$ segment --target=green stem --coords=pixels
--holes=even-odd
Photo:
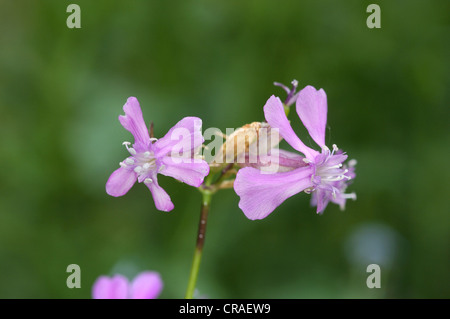
[[[230,169],[232,169],[234,165],[234,163],[231,163],[229,164],[223,168],[221,172],[219,177],[218,178],[215,182],[214,184],[218,186],[219,187],[222,182],[227,176],[228,172],[229,174]]]
[[[203,249],[205,238],[206,228],[208,215],[212,196],[212,192],[200,188],[202,195],[201,215],[200,218],[196,246],[192,263],[189,279],[185,297],[187,299],[191,299],[193,298],[197,280]]]

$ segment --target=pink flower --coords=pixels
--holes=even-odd
[[[209,166],[203,159],[193,157],[204,141],[201,131],[202,121],[196,117],[186,117],[181,120],[161,139],[150,138],[138,100],[130,96],[123,108],[125,115],[120,115],[119,120],[123,127],[134,135],[135,143],[129,148],[130,142],[123,142],[131,156],[121,162],[119,168],[111,174],[106,184],[106,191],[109,195],[117,197],[126,194],[136,181],[143,183],[148,187],[152,195],[157,209],[163,211],[171,211],[174,207],[169,195],[158,184],[157,175],[160,174],[172,177],[189,185],[196,187],[200,186],[209,172]]]
[[[145,271],[136,276],[131,283],[124,276],[117,274],[112,277],[100,276],[95,282],[92,289],[92,295],[93,299],[156,299],[160,294],[163,287],[163,282],[158,272]]]
[[[279,160],[280,169],[274,175],[269,172],[250,167],[243,168],[237,174],[234,184],[234,189],[240,197],[239,206],[247,217],[252,220],[265,218],[288,198],[300,192],[312,193],[312,205],[317,206],[317,213],[322,213],[330,201],[340,205],[343,210],[345,206],[346,199],[356,199],[356,195],[352,193],[348,194],[344,193],[348,185],[348,181],[355,177],[354,168],[355,162],[351,162],[348,168],[342,164],[347,159],[347,155],[341,151],[334,144],[332,152],[325,144],[325,131],[327,119],[327,98],[323,89],[317,90],[313,86],[308,86],[296,94],[290,94],[296,97],[296,110],[302,122],[308,131],[310,136],[321,147],[321,153],[306,146],[294,132],[286,116],[283,104],[278,97],[271,96],[264,107],[265,118],[271,127],[279,130],[279,134],[295,149],[303,154],[303,156],[284,151],[279,154]],[[295,92],[295,82],[293,90]]]

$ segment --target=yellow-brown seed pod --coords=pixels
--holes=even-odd
[[[225,141],[216,155],[214,159],[214,163],[228,163],[245,161],[245,158],[251,153],[256,156],[267,153],[272,148],[276,146],[281,141],[277,131],[271,129],[268,123],[262,122],[253,122],[240,127],[227,137]]]

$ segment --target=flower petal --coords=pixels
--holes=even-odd
[[[325,146],[325,132],[327,120],[327,96],[323,89],[317,90],[311,86],[307,86],[299,92],[296,104],[296,110],[302,122],[307,129],[312,139],[321,147]]]
[[[161,161],[165,167],[158,172],[163,175],[172,177],[191,186],[198,187],[202,184],[204,179],[209,173],[209,165],[204,161],[200,159],[182,158],[164,157]]]
[[[237,174],[234,184],[234,188],[236,192],[240,197],[239,207],[242,209],[247,218],[252,220],[265,218],[277,207],[288,198],[302,191],[307,188],[312,186],[311,177],[312,171],[311,166],[303,167],[287,172],[272,174],[265,174],[256,169],[249,167],[241,169]]]
[[[151,192],[155,203],[156,208],[161,211],[167,211],[165,212],[171,211],[174,207],[170,197],[167,193],[163,188],[159,186],[156,175],[155,173],[152,178],[151,177],[152,181],[151,183],[146,183],[144,182]]]
[[[163,287],[163,283],[159,273],[147,271],[148,272],[143,272],[136,276],[131,285],[131,289],[130,296],[131,299],[156,299],[161,292]]]
[[[153,144],[156,156],[161,157],[171,152],[178,154],[182,154],[190,153],[190,151],[199,147],[204,141],[201,130],[202,124],[202,119],[195,117],[185,117],[169,130],[168,133]]]
[[[306,146],[298,137],[293,130],[286,116],[281,100],[273,95],[272,95],[265,104],[264,108],[264,112],[266,120],[272,128],[275,128],[279,130],[279,134],[296,150],[303,153],[308,159],[313,159],[317,153],[316,151]]]
[[[279,159],[279,164],[280,166],[297,168],[305,166],[309,165],[307,164],[303,161],[304,157],[296,153],[291,152],[283,150],[279,149],[281,150],[278,150],[279,154],[278,153]]]
[[[116,275],[111,278],[106,276],[100,276],[95,282],[92,289],[92,293],[93,299],[128,299],[128,280],[124,276]]]
[[[326,161],[327,166],[332,166],[337,165],[344,162],[348,157],[349,156],[344,153],[340,153],[327,158],[327,163]]]
[[[127,193],[132,186],[133,186],[137,179],[137,177],[134,171],[126,168],[121,167],[114,171],[110,176],[106,184],[106,192],[110,195],[116,197],[122,196]]]
[[[133,134],[135,141],[135,147],[139,151],[144,148],[150,143],[150,139],[148,130],[145,124],[140,106],[138,100],[134,97],[129,97],[126,103],[123,107],[124,113],[125,111],[125,116],[121,115],[119,116],[119,120],[123,127]]]
[[[312,193],[311,202],[311,206],[317,206],[316,213],[318,214],[322,214],[327,206],[330,200],[331,197],[332,199],[331,191],[328,191],[324,189],[319,188],[315,188],[317,189]]]
[[[272,149],[269,154],[258,156],[256,162],[252,159],[243,164],[240,164],[241,167],[250,166],[248,167],[253,167],[265,172],[277,173],[291,171],[294,169],[309,165],[303,161],[304,157],[299,154],[279,149]]]

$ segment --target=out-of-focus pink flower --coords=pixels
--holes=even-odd
[[[163,282],[158,272],[145,271],[137,275],[130,283],[127,278],[119,274],[117,274],[111,277],[101,276],[96,280],[92,288],[92,295],[93,299],[156,299],[160,294],[163,287]]]

